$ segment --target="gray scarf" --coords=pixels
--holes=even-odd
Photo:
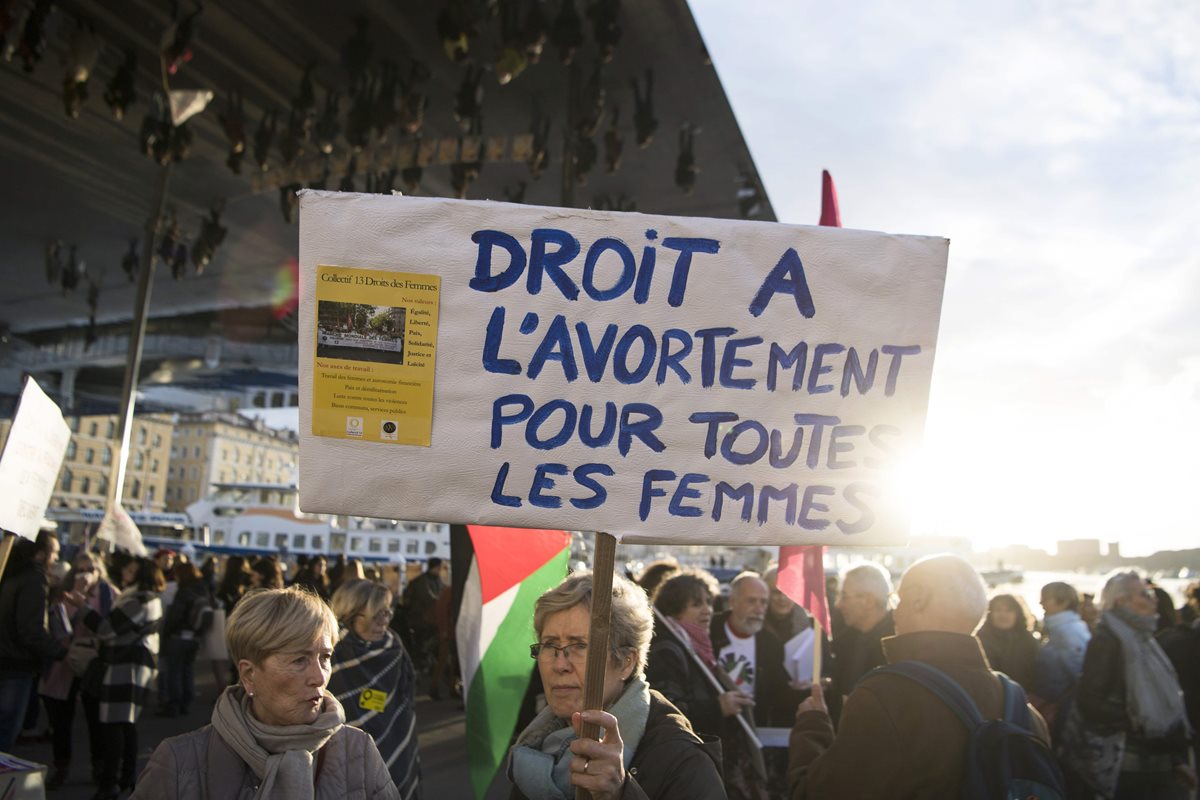
[[[217,702],[211,721],[216,732],[251,769],[261,782],[254,800],[293,799],[314,800],[314,754],[342,728],[345,721],[344,711],[336,699],[326,693],[318,718],[311,725],[272,726],[261,722],[250,712],[250,699],[239,684],[226,689]]]
[[[1127,714],[1134,732],[1144,738],[1161,738],[1187,724],[1184,703],[1176,672],[1165,653],[1154,638],[1157,616],[1138,616],[1122,606],[1104,613],[1099,624],[1113,633],[1121,643],[1124,666]]]
[[[577,738],[569,722],[556,717],[548,705],[520,735],[511,751],[510,778],[529,800],[568,800],[576,795],[570,781],[570,762],[573,756],[569,748],[571,741]],[[648,685],[642,679],[635,677],[628,682],[623,694],[606,710],[617,718],[621,738],[624,744],[623,761],[627,771],[643,735],[648,718],[650,698]]]

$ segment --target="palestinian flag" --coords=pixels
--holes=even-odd
[[[546,590],[558,584],[566,575],[571,536],[563,531],[464,526],[452,526],[453,574],[466,576],[462,584],[456,635],[465,696],[468,765],[475,798],[482,798],[505,759],[534,666],[529,654],[529,645],[535,642],[533,612],[536,599]]]

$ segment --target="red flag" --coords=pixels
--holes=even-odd
[[[825,546],[785,546],[780,548],[780,562],[777,581],[778,588],[792,600],[806,609],[821,625],[827,636],[830,632],[829,610],[825,588],[823,560]],[[820,221],[821,226],[841,227],[840,213],[833,180],[828,170],[822,170],[822,207]]]
[[[780,548],[780,562],[777,577],[777,587],[792,600],[804,608],[818,621],[827,636],[830,631],[830,619],[826,593],[823,560],[825,546],[815,545],[811,546],[785,546]]]
[[[842,227],[836,192],[831,175],[827,169],[822,171],[822,205],[819,225],[823,226]]]

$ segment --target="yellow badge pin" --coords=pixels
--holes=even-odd
[[[366,689],[360,695],[358,704],[361,708],[372,711],[381,712],[385,709],[388,699],[388,693],[375,689]]]

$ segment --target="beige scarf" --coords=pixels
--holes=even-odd
[[[314,800],[314,754],[344,726],[345,718],[343,708],[335,698],[326,693],[318,718],[310,725],[273,726],[262,723],[250,712],[250,699],[239,684],[226,689],[217,702],[211,721],[216,732],[247,764],[261,781],[255,800],[270,800],[277,798]]]

